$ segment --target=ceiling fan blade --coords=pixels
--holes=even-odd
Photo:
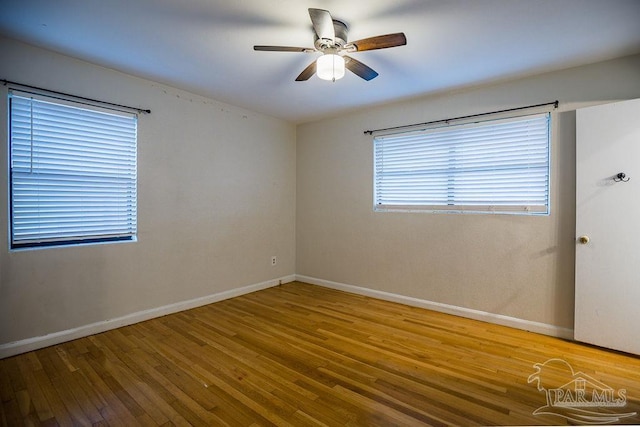
[[[315,74],[316,70],[316,62],[315,60],[305,68],[295,80],[296,81],[305,81]]]
[[[359,61],[355,59],[348,56],[344,56],[346,68],[363,79],[367,81],[371,80],[379,75],[378,73],[366,65]]]
[[[394,33],[392,34],[382,35],[350,42],[344,46],[344,50],[351,52],[389,48],[399,46],[406,45],[407,41],[404,33]]]
[[[254,48],[255,51],[266,51],[289,52],[301,52],[308,53],[315,52],[315,49],[311,48],[294,47],[284,46],[271,46],[255,45]]]
[[[309,8],[308,10],[313,26],[315,32],[319,39],[325,39],[333,41],[335,40],[335,33],[333,24],[333,20],[329,11],[321,9]]]

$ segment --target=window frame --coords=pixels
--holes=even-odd
[[[104,107],[96,103],[89,103],[42,93],[10,87],[7,93],[8,143],[8,244],[11,251],[23,250],[121,242],[137,242],[138,230],[137,224],[138,192],[137,166],[138,162],[138,114],[114,108]],[[16,204],[15,199],[16,177],[26,175],[24,171],[16,171],[15,162],[14,145],[19,146],[14,136],[14,122],[13,98],[27,99],[33,102],[52,104],[54,109],[67,110],[68,114],[62,117],[76,125],[80,122],[69,119],[72,111],[86,111],[103,117],[106,123],[108,117],[117,117],[122,120],[130,120],[132,129],[128,148],[131,153],[129,157],[129,178],[124,179],[128,184],[121,194],[130,194],[131,204],[128,209],[127,220],[121,222],[129,228],[129,232],[80,232],[76,235],[64,234],[56,237],[16,238]],[[99,183],[96,170],[87,169],[86,176],[90,176],[94,180],[83,181],[80,175],[74,177],[78,183]],[[86,137],[79,145],[85,144],[85,151],[79,150],[81,157],[89,157],[96,154],[95,149],[86,148],[87,141]],[[73,175],[61,167],[56,176],[69,180]],[[32,142],[42,143],[33,137],[34,127],[26,132],[30,137]],[[85,199],[90,189],[84,189],[80,192]],[[44,181],[37,181],[36,186],[47,182],[46,177]],[[103,176],[102,185],[107,185],[105,181],[109,179]],[[101,215],[99,221],[105,222],[105,216]],[[34,114],[32,110],[29,117],[33,120]],[[70,157],[66,157],[61,161],[70,161]],[[38,220],[33,222],[41,225],[42,221]],[[50,147],[58,147],[55,142]],[[79,131],[78,136],[84,136]],[[59,221],[59,217],[53,219]]]
[[[479,120],[462,120],[443,123],[426,128],[410,129],[405,131],[382,133],[374,136],[373,141],[373,211],[378,212],[416,212],[462,214],[497,214],[547,216],[551,213],[551,162],[552,140],[552,113],[547,109],[540,111],[517,115],[508,115],[500,114]],[[530,204],[526,206],[522,204],[509,205],[505,204],[477,204],[463,203],[457,204],[448,198],[449,204],[432,204],[413,202],[404,204],[396,203],[379,203],[381,200],[379,188],[383,179],[379,177],[379,142],[385,139],[419,138],[420,136],[429,135],[446,134],[447,132],[471,130],[494,124],[524,122],[528,120],[536,120],[544,118],[546,125],[545,135],[546,141],[545,165],[544,170],[546,177],[544,186],[545,194],[544,204]],[[454,178],[459,179],[464,173],[453,172],[450,168],[447,173],[448,181],[451,182]],[[450,189],[447,193],[448,197],[457,191]],[[407,186],[403,190],[411,190],[411,187]],[[452,143],[451,150],[455,149]]]

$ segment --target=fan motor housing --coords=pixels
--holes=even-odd
[[[317,35],[314,32],[314,38],[315,40],[314,45],[318,50],[322,51],[328,48],[340,48],[347,43],[347,39],[348,29],[347,25],[343,22],[335,19],[333,19],[333,24],[335,36],[334,40],[323,39],[319,39]]]

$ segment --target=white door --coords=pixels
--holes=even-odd
[[[577,111],[576,180],[576,237],[575,339],[604,347],[640,354],[640,99],[581,109]],[[624,173],[626,177],[616,177],[620,173]]]

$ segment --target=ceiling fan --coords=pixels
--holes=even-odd
[[[253,50],[260,51],[293,52],[313,53],[321,51],[322,54],[301,72],[295,81],[306,81],[316,72],[321,79],[334,81],[343,77],[345,72],[345,68],[367,81],[377,77],[378,73],[363,63],[347,55],[349,53],[388,48],[406,45],[406,38],[404,33],[395,33],[367,38],[351,42],[347,41],[348,28],[344,22],[332,18],[328,10],[308,8],[314,31],[314,48],[280,46],[273,46],[255,45]]]

